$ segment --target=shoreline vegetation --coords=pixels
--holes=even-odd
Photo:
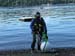
[[[75,0],[35,0],[37,1],[33,0],[0,0],[0,7],[24,7],[33,6],[37,6],[45,4],[55,5],[58,4],[62,4],[75,3]]]

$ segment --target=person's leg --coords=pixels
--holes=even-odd
[[[42,50],[40,48],[42,38],[42,34],[40,32],[39,34],[38,41],[37,45],[38,43],[38,50]]]
[[[34,50],[36,41],[36,34],[33,33],[33,40],[31,46],[32,50]]]

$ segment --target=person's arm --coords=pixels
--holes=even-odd
[[[33,31],[34,30],[33,26],[34,28],[34,19],[33,19],[30,25],[31,30]]]
[[[46,24],[43,18],[42,17],[43,28],[45,33],[47,33],[47,29]]]

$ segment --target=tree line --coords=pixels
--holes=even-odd
[[[32,6],[44,4],[60,4],[60,3],[64,4],[67,3],[65,4],[70,3],[75,3],[75,0],[0,0],[0,6]]]

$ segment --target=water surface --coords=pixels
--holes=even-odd
[[[46,23],[47,27],[48,34],[50,45],[51,45],[50,48],[63,47],[75,47],[75,5],[66,5],[64,6],[55,6],[45,7],[42,9],[38,8],[40,7],[26,8],[11,8],[13,9],[9,8],[2,8],[1,6],[0,11],[0,50],[4,50],[17,49],[26,49],[30,48],[31,43],[32,39],[31,31],[30,27],[30,23],[32,22],[22,22],[17,19],[21,18],[23,16],[33,16],[36,11],[40,11],[42,15],[42,16],[44,19]]]

